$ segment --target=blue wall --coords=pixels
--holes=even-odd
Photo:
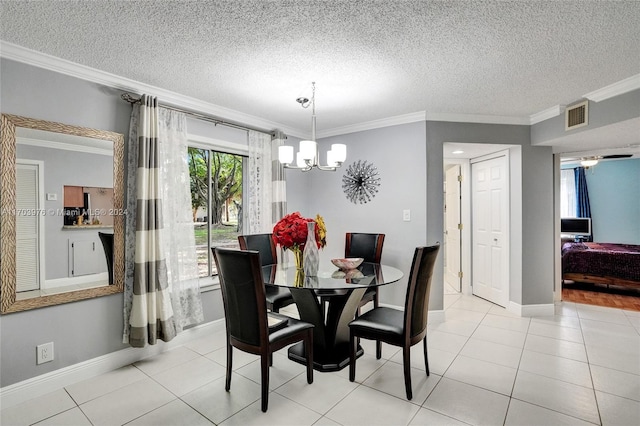
[[[640,244],[640,159],[628,159],[626,160],[603,161],[586,171],[586,176],[591,206],[594,241],[601,242]]]

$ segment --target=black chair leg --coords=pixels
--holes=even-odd
[[[269,360],[270,354],[268,355],[263,355],[261,358],[261,391],[262,407],[261,405],[262,412],[266,412],[268,407],[269,382]]]
[[[428,358],[427,345],[427,337],[425,336],[423,340],[424,352],[425,368],[427,376],[431,375],[430,374]]]
[[[350,343],[349,341],[350,349],[350,353],[349,376],[349,380],[352,382],[356,381],[355,380],[356,357],[356,344],[357,346],[356,340],[354,337],[353,333],[350,333]]]
[[[304,342],[305,348],[305,354],[307,361],[307,380],[308,384],[313,384],[313,331],[310,329]]]
[[[410,346],[405,346],[407,347],[403,347],[403,357],[404,375],[406,392],[408,401],[412,399],[411,377],[410,354]]]
[[[380,340],[376,340],[376,357],[377,359],[381,359],[382,351],[382,344]],[[373,299],[374,309],[375,309],[379,307],[379,289],[376,289],[376,292]]]
[[[230,390],[231,381],[232,367],[232,347],[228,342],[227,344],[227,362],[226,377],[225,390],[228,391]]]

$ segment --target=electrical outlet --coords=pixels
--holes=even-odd
[[[51,342],[43,344],[36,346],[37,352],[37,365],[48,362],[53,361],[54,357],[54,343]]]

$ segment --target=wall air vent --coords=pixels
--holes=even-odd
[[[586,101],[567,107],[565,111],[565,131],[572,130],[579,127],[586,126],[588,123],[588,99]]]

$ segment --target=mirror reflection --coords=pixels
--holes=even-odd
[[[122,273],[114,275],[114,268],[122,269],[123,213],[123,192],[122,173],[115,173],[122,169],[123,141],[122,135],[3,114],[2,157],[7,159],[13,156],[15,173],[11,184],[3,183],[1,200],[3,209],[2,223],[3,233],[2,262],[2,313],[46,306],[122,291]],[[5,232],[13,227],[14,242],[4,238]],[[7,161],[3,161],[3,172],[8,168]],[[11,136],[11,124],[16,125]],[[15,272],[11,273],[12,259]],[[8,210],[12,201],[14,209]],[[3,214],[13,210],[13,215]]]

